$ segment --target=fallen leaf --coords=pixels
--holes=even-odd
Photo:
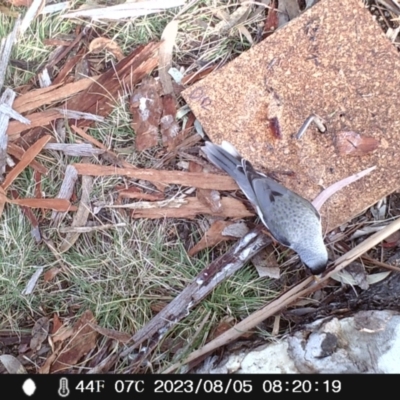
[[[131,335],[128,334],[123,332],[119,332],[115,330],[105,328],[95,324],[94,324],[89,323],[90,327],[101,335],[120,342],[122,343],[126,343],[131,339]]]
[[[382,247],[386,248],[390,248],[395,247],[397,246],[400,240],[400,231],[397,231],[385,238],[384,242],[382,245]]]
[[[379,144],[378,140],[372,137],[364,136],[352,131],[343,131],[335,133],[334,143],[337,153],[342,156],[362,156],[372,152],[373,151],[378,148]]]
[[[374,166],[352,175],[337,182],[336,182],[318,194],[316,198],[311,202],[317,210],[321,210],[320,209],[327,199],[340,190],[346,186],[358,180],[367,175],[377,168]]]
[[[275,255],[273,246],[269,246],[262,250],[251,259],[252,262],[256,269],[258,273],[259,277],[268,277],[274,279],[280,279],[280,271],[279,264],[277,260]]]
[[[215,329],[212,331],[209,340],[212,340],[219,336],[231,328],[235,325],[235,322],[233,317],[227,316],[229,317],[223,317],[219,322]]]
[[[90,310],[86,310],[74,325],[73,330],[73,335],[68,343],[64,347],[61,353],[54,363],[51,367],[51,374],[69,369],[77,364],[79,360],[96,347],[97,332],[91,328],[90,324],[95,322],[94,316]]]
[[[231,240],[232,238],[222,235],[222,231],[228,226],[233,223],[229,221],[215,221],[210,227],[198,243],[190,249],[189,248],[188,255],[193,256],[203,249],[214,246],[223,241]]]
[[[61,271],[62,273],[62,269],[58,267],[54,267],[44,273],[44,281],[47,282],[52,281]]]
[[[93,53],[99,53],[105,50],[107,50],[114,55],[117,60],[121,61],[124,57],[122,50],[114,40],[102,37],[98,37],[98,38],[93,39],[89,45],[89,51]]]
[[[49,318],[45,317],[43,317],[36,321],[34,326],[32,330],[32,337],[30,343],[30,348],[35,352],[39,351],[42,345],[42,344],[46,339],[48,335],[49,331]]]
[[[136,88],[131,97],[130,108],[132,115],[132,127],[136,135],[135,145],[137,150],[141,151],[157,145],[159,140],[159,126],[162,113],[162,101],[160,97],[160,83],[150,76],[143,80],[141,85],[137,88]]]
[[[73,335],[74,331],[73,327],[67,325],[63,325],[51,336],[53,343],[62,342],[64,341]]]
[[[24,295],[30,295],[33,291],[40,276],[43,271],[43,267],[39,267],[41,268],[37,268],[35,272],[30,279],[25,287],[22,291],[21,294]]]
[[[276,4],[275,0],[271,2],[273,3],[272,4],[268,10],[268,14],[265,20],[264,28],[263,33],[263,39],[271,33],[278,28],[278,22],[279,24],[278,17],[278,13],[276,8]]]
[[[237,238],[241,238],[247,234],[250,230],[244,222],[238,222],[230,225],[223,229],[222,234],[222,235],[227,236],[229,236]]]
[[[184,5],[185,0],[152,0],[146,1],[140,0],[142,1],[128,1],[118,4],[106,7],[102,5],[99,7],[82,7],[69,13],[60,15],[63,18],[73,18],[86,17],[95,20],[103,19],[110,20],[125,20],[128,18],[135,18],[144,15],[161,12],[165,9]]]
[[[185,186],[202,188],[206,189],[229,190],[237,190],[238,186],[232,178],[226,175],[221,175],[205,173],[195,173],[176,171],[172,171],[149,169],[118,168],[114,167],[80,163],[73,165],[79,175],[104,176],[128,176],[132,178],[146,180],[154,182],[169,184],[178,184]]]
[[[175,44],[179,23],[176,18],[168,23],[163,32],[161,38],[161,44],[159,50],[159,66],[158,70],[161,83],[164,95],[172,94],[173,92],[172,78],[168,72],[172,65],[172,58],[173,48]]]
[[[51,334],[54,335],[63,325],[63,324],[56,313],[55,315],[54,313],[53,318],[53,325]]]
[[[50,369],[52,365],[57,358],[62,348],[62,344],[60,343],[58,343],[55,347],[54,345],[54,349],[53,353],[51,353],[39,370],[39,374],[48,374],[50,373]]]
[[[13,355],[3,354],[4,355],[0,355],[0,361],[4,366],[9,374],[27,374],[26,370],[19,360],[15,357]]]

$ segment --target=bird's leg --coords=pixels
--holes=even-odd
[[[295,136],[296,139],[300,139],[308,128],[312,121],[313,122],[317,125],[317,127],[321,133],[325,133],[327,129],[325,125],[324,124],[324,120],[320,117],[315,114],[311,114],[305,121],[301,127],[300,128],[298,132]]]

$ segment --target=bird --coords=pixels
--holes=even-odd
[[[292,249],[298,254],[301,260],[314,276],[318,276],[326,270],[328,261],[328,254],[323,238],[320,214],[310,202],[296,193],[282,185],[273,179],[254,169],[250,162],[242,157],[233,145],[225,141],[219,146],[207,140],[202,150],[210,162],[231,176],[248,199],[252,204],[261,220],[276,241],[283,245]]]

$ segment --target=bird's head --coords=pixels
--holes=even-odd
[[[325,245],[321,239],[320,243],[314,243],[314,246],[300,246],[302,245],[292,247],[298,254],[302,262],[303,262],[313,275],[319,275],[325,271],[327,267],[328,261],[328,254]]]

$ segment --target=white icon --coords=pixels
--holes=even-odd
[[[29,378],[23,383],[22,388],[24,392],[27,396],[29,396],[33,395],[36,390],[36,386],[33,380]]]
[[[62,397],[67,397],[70,393],[70,391],[68,387],[68,382],[67,378],[64,377],[60,379],[60,386],[58,392],[59,396]]]

